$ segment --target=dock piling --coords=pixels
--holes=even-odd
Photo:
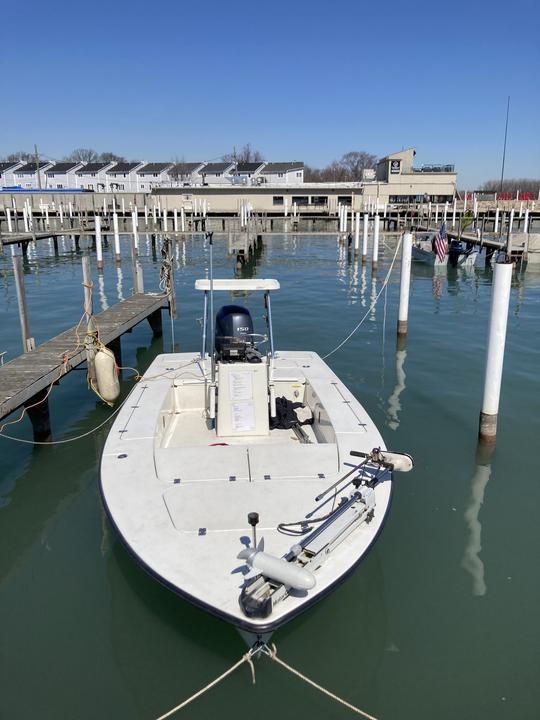
[[[24,277],[23,273],[22,260],[21,256],[14,255],[12,258],[18,304],[23,350],[26,353],[33,351],[35,348],[35,339],[31,337],[29,323],[24,282]]]
[[[495,264],[493,278],[486,360],[483,399],[479,427],[479,438],[481,442],[488,443],[495,442],[496,438],[498,412],[504,355],[507,323],[510,295],[513,264],[506,260]]]
[[[369,227],[369,217],[368,213],[364,213],[363,218],[363,231],[362,254],[362,263],[363,265],[367,264],[368,235]]]
[[[114,245],[115,259],[117,263],[121,263],[121,254],[119,234],[118,221],[118,214],[115,212],[113,212],[113,225],[114,241]]]
[[[373,221],[374,224],[373,229],[373,239],[372,262],[372,271],[376,270],[378,265],[379,236],[380,216],[376,214]]]
[[[406,336],[408,328],[408,312],[410,288],[410,280],[412,253],[412,233],[404,233],[402,241],[401,273],[400,280],[400,295],[398,316],[397,331],[398,336]]]

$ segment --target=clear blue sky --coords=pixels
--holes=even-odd
[[[507,96],[511,98],[506,177],[540,177],[540,0],[444,2],[341,0],[337,2],[212,0],[203,2],[121,0],[70,2],[28,0],[2,3],[0,156],[38,144],[42,154],[57,159],[82,146],[148,160],[210,160],[249,142],[271,160],[299,159],[319,167],[350,150],[365,150],[381,156],[408,146],[417,147],[417,163],[456,163],[460,187],[472,187],[487,179],[499,177]]]

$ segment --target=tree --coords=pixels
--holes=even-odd
[[[98,158],[100,162],[113,162],[111,161],[120,162],[126,162],[126,158],[109,151],[107,152],[102,152]]]
[[[540,189],[540,179],[530,179],[522,178],[520,179],[507,179],[503,181],[502,192],[510,193],[514,194],[518,192],[523,193],[530,193],[537,194]],[[500,180],[490,180],[482,184],[479,189],[486,192],[501,192],[501,184]]]
[[[98,154],[95,150],[87,148],[79,148],[74,150],[74,151],[64,159],[68,161],[79,162],[96,162],[98,159]]]
[[[363,178],[363,170],[375,168],[378,159],[373,155],[364,151],[349,151],[342,156],[340,163],[346,171],[348,180],[357,181],[361,181]]]
[[[24,151],[20,151],[8,154],[5,158],[5,162],[15,162],[20,160],[26,162],[31,161],[35,157],[33,153],[31,153]]]
[[[235,147],[232,152],[223,156],[223,161],[228,162],[244,163],[255,162],[262,162],[264,159],[260,151],[253,149],[249,142],[237,152]]]

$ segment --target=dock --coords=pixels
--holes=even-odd
[[[86,353],[84,345],[85,328],[81,325],[78,331],[75,326],[67,330],[29,352],[23,354],[0,367],[0,420],[22,406],[26,406],[34,431],[34,440],[50,437],[50,425],[46,395],[52,383],[56,383],[69,372],[86,361]],[[98,329],[100,342],[114,350],[118,365],[121,365],[120,352],[120,339],[123,334],[130,331],[143,320],[147,319],[155,337],[162,334],[162,309],[168,306],[168,295],[160,293],[138,293],[93,316]],[[28,407],[36,403],[35,408]]]

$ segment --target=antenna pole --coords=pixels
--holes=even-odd
[[[505,163],[505,159],[507,139],[507,132],[508,126],[509,112],[510,96],[508,96],[507,104],[507,108],[505,130],[504,141],[502,162],[501,177],[500,188],[500,192],[502,195],[503,187],[504,171]]]
[[[215,333],[214,324],[215,320],[214,315],[214,298],[213,275],[213,232],[208,232],[207,237],[209,241],[209,257],[210,271],[209,275],[210,283],[210,321],[211,343],[211,377],[212,385],[215,386]]]

